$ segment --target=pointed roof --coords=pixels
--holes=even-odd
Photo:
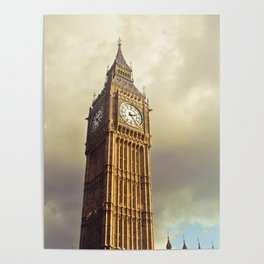
[[[166,249],[172,249],[171,242],[170,244],[169,235],[167,238],[168,240],[166,245]]]
[[[198,243],[198,249],[201,249],[199,238],[197,239]]]
[[[187,247],[184,239],[183,244],[183,249],[187,249]]]
[[[183,236],[183,249],[187,249],[186,242],[185,244],[184,234]]]
[[[109,82],[113,83],[117,86],[127,90],[139,96],[146,98],[145,94],[140,93],[134,84],[133,74],[132,69],[132,65],[130,68],[126,62],[122,53],[121,46],[121,40],[119,37],[118,44],[118,48],[116,56],[114,61],[111,67],[107,69],[107,74],[106,83]]]
[[[116,64],[130,71],[132,71],[131,69],[126,62],[122,53],[121,47],[122,43],[121,45],[121,40],[119,37],[118,44],[118,50],[116,56],[116,57],[113,64],[111,68]]]

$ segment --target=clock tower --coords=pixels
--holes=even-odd
[[[150,158],[151,137],[150,132],[149,106],[145,95],[138,91],[133,82],[132,69],[126,63],[121,50],[121,41],[119,38],[117,55],[111,67],[107,72],[104,88],[93,102],[89,112],[85,153],[86,157],[86,163],[80,239],[80,249],[154,249],[153,224]]]

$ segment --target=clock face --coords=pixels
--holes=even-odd
[[[91,132],[93,132],[97,129],[100,124],[102,120],[103,114],[103,110],[101,106],[96,112],[93,117],[91,127]]]
[[[125,102],[126,103],[122,103],[120,107],[120,115],[124,121],[128,124],[132,126],[138,127],[142,124],[143,118],[142,120],[142,116],[139,110],[134,106],[130,104]]]

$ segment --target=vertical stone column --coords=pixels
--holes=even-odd
[[[115,165],[115,144],[114,144],[116,139],[115,135],[111,132],[111,147],[110,156],[111,154],[110,161],[110,201],[110,205],[109,203],[110,209],[110,225],[109,229],[110,235],[109,233],[110,239],[109,243],[112,248],[114,247],[114,239],[113,235],[114,231],[114,223],[113,225],[114,219],[114,196],[114,183]]]
[[[138,229],[139,243],[139,249],[143,249],[142,229],[142,209],[143,211],[142,204],[142,188],[143,182],[142,184],[143,168],[143,153],[142,146],[140,146],[139,157],[140,172],[139,174],[138,191],[138,215],[139,219],[138,223],[139,225]]]
[[[129,188],[129,198],[130,196],[129,203],[128,211],[129,217],[129,239],[130,249],[133,249],[133,234],[132,217],[132,213],[133,207],[132,203],[133,199],[132,184],[133,180],[134,168],[134,144],[132,139],[131,145],[131,149],[130,156],[131,154],[130,161],[131,159],[130,169],[131,173],[130,171]]]
[[[129,186],[128,181],[129,183],[129,177],[130,155],[129,156],[130,150],[130,146],[128,141],[126,141],[126,173],[125,182],[126,186],[125,190],[126,190],[125,197],[126,201],[125,199],[124,209],[126,222],[125,220],[125,248],[128,249],[128,230],[129,224],[127,214],[129,203]]]
[[[146,150],[146,145],[144,145],[143,149],[143,153],[144,159],[143,157],[144,163],[144,168],[143,185],[144,198],[144,202],[143,225],[145,230],[144,231],[144,239],[145,243],[144,244],[144,248],[147,249],[149,248],[148,237],[148,220],[147,222],[148,214],[148,209],[147,202],[148,198],[147,191],[147,185],[146,181],[147,175],[147,160],[146,153],[145,148]]]
[[[94,200],[98,202],[98,204],[94,206],[100,206],[102,203],[102,216],[101,220],[102,230],[101,236],[97,238],[101,241],[100,242],[98,246],[103,248],[107,248],[108,244],[108,237],[109,221],[108,213],[109,215],[108,208],[108,204],[109,182],[109,172],[108,155],[110,140],[109,134],[108,134],[103,144],[100,144],[97,148],[94,154],[97,161],[95,165],[95,177],[99,171],[99,165],[98,167],[99,159],[99,154],[102,153],[101,161],[102,163],[102,172],[104,175],[104,177],[102,177],[102,184],[100,189],[95,192],[95,197],[93,197]],[[103,193],[101,202],[97,199],[98,195],[100,191]],[[94,224],[93,226],[93,230],[97,230]],[[97,242],[94,243],[97,244]]]
[[[124,141],[122,140],[121,146],[122,156],[122,160],[120,161],[122,166],[121,173],[121,192],[119,204],[119,208],[121,216],[121,239],[121,248],[124,248],[124,220],[122,207],[123,203],[124,193],[124,182],[123,178],[124,174]]]
[[[130,194],[130,188],[129,190],[130,182],[129,184],[131,177],[131,168],[132,160],[131,162],[132,154],[131,156],[132,149],[132,145],[130,141],[127,147],[127,155],[128,153],[127,159],[128,165],[127,170],[128,168],[126,183],[126,188],[127,194],[126,192],[127,197],[126,210],[126,248],[129,249],[130,247],[130,237],[129,239],[130,231],[130,219],[128,215],[130,206],[130,198],[129,200]]]
[[[147,165],[148,168],[147,173],[147,182],[148,200],[148,204],[149,228],[149,247],[150,249],[154,249],[154,243],[153,224],[153,214],[152,207],[152,184],[150,166],[150,146],[148,146],[146,147]]]
[[[119,247],[119,213],[119,196],[120,188],[119,184],[120,166],[120,140],[118,137],[117,142],[117,157],[116,162],[117,166],[116,171],[117,171],[116,180],[116,214],[116,247]]]

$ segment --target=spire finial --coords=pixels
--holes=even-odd
[[[146,87],[144,86],[142,87],[143,93],[143,95],[146,96],[146,91],[145,93]]]
[[[122,42],[120,37],[119,36],[118,43],[117,41],[119,48],[121,46]]]
[[[211,241],[212,249],[214,249],[214,246],[213,241]]]
[[[198,249],[201,249],[199,238],[197,238],[198,244]]]
[[[94,101],[96,97],[96,93],[94,91],[93,97],[93,101]]]

